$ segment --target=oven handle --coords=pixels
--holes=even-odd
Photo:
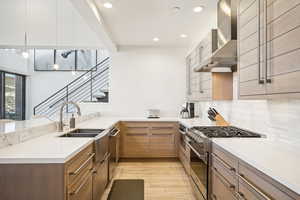
[[[202,160],[206,162],[207,162],[207,157],[205,155],[201,155],[189,144],[191,143],[187,143],[187,144],[192,151]]]

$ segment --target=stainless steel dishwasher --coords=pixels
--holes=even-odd
[[[120,130],[114,127],[109,133],[109,152],[110,156],[109,161],[109,181],[112,179],[113,175],[114,172],[116,167],[119,160],[119,146]]]

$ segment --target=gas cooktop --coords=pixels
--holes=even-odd
[[[200,127],[195,127],[191,128],[191,131],[196,133],[200,133],[209,138],[222,138],[241,137],[248,137],[246,138],[253,137],[260,137],[262,136],[258,134],[253,132],[241,129],[236,127],[230,126],[198,126]]]

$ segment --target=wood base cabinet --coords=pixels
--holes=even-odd
[[[108,157],[103,161],[105,162],[100,163],[95,166],[95,170],[93,172],[93,200],[100,200],[103,194],[108,183],[108,167],[109,161],[108,163],[109,158]]]
[[[232,155],[217,145],[213,144],[212,152],[211,156],[212,160],[210,186],[210,196],[211,200],[230,200],[234,199],[247,200],[296,200],[300,199],[300,196],[292,191],[288,188],[279,183],[263,173],[254,167],[246,163],[242,160]]]
[[[93,200],[93,179],[92,172],[94,168],[94,151],[92,143],[72,158],[67,163],[57,164],[0,164],[0,199],[11,200]]]
[[[122,122],[121,130],[120,147],[120,156],[124,158],[149,158],[172,157],[178,157],[178,142],[179,140],[178,123],[172,122]]]

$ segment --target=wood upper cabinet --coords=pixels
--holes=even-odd
[[[179,139],[178,127],[178,123],[168,122],[122,122],[121,132],[121,141],[120,156],[123,157],[177,157],[177,147]]]
[[[239,95],[241,99],[258,98],[267,98],[300,97],[300,88],[297,81],[300,77],[300,38],[298,37],[300,33],[300,2],[296,0],[287,1],[283,0],[265,0],[261,1],[255,0],[239,0],[238,27],[238,45],[239,49],[238,53],[239,79]]]
[[[194,72],[194,68],[198,67],[205,59],[209,58],[212,54],[217,48],[217,40],[212,38],[217,38],[217,30],[213,29],[208,33],[205,37],[193,50],[186,59],[187,81],[187,97],[189,101],[208,100],[212,98],[212,73],[208,72]]]
[[[247,200],[296,200],[300,199],[300,196],[263,173],[254,167],[239,159],[215,144],[212,145],[211,164],[212,162],[210,177],[211,183],[209,186],[210,189],[209,192],[211,200],[230,200],[234,199]]]
[[[233,73],[223,73],[201,72],[195,72],[194,68],[199,66],[204,61],[208,59],[218,47],[217,40],[217,30],[213,29],[198,45],[186,59],[187,68],[187,99],[190,101],[196,101],[219,100],[231,100],[233,97]],[[193,61],[198,59],[198,62]]]

